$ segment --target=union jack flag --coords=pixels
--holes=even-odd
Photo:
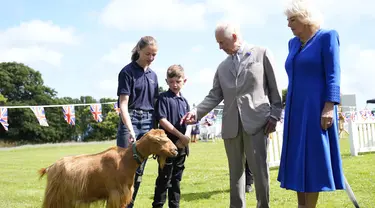
[[[98,122],[102,122],[103,118],[102,120],[102,109],[101,104],[92,104],[94,105],[90,105],[90,110],[93,115],[94,119]]]
[[[46,118],[45,112],[43,107],[33,106],[35,107],[30,107],[31,109],[34,113],[38,120],[40,125],[43,126],[49,126]]]
[[[63,106],[63,110],[64,118],[67,122],[67,123],[71,125],[75,125],[75,110],[73,105],[68,105],[70,106]]]
[[[364,110],[360,111],[359,112],[363,120],[366,120],[367,118],[367,112]]]
[[[8,120],[8,115],[7,108],[0,108],[0,122],[6,131],[8,131],[8,125],[9,127]]]
[[[369,117],[370,119],[375,120],[375,114],[370,111],[369,114],[370,114]]]
[[[354,111],[353,110],[350,114],[350,119],[353,121],[357,120],[357,113]]]
[[[114,105],[114,109],[119,116],[120,113],[120,109],[117,102],[115,102]]]
[[[366,109],[365,111],[367,112],[365,113],[368,120],[369,118],[369,120],[372,119],[373,120],[374,119],[373,116],[372,112],[370,110]]]
[[[345,112],[344,114],[345,120],[346,122],[350,120],[351,120],[352,116],[353,115],[349,112]]]

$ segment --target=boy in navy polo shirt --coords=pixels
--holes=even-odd
[[[158,176],[156,180],[154,198],[152,205],[155,208],[163,207],[167,197],[167,191],[168,193],[168,207],[173,208],[179,207],[180,197],[180,183],[185,166],[184,165],[185,159],[188,153],[188,148],[189,138],[185,136],[186,128],[186,124],[180,124],[181,119],[186,113],[190,111],[190,108],[187,101],[180,92],[186,81],[183,67],[179,65],[171,65],[167,71],[167,78],[166,80],[169,87],[168,91],[161,93],[156,103],[155,114],[157,121],[159,121],[160,128],[164,129],[168,137],[176,144],[179,149],[179,153],[177,157],[173,158],[166,158],[166,164],[162,170],[159,166]]]

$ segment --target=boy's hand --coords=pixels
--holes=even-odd
[[[185,147],[184,144],[183,145],[180,139],[176,142],[176,146],[180,149],[184,148]]]
[[[183,148],[187,146],[188,146],[189,142],[190,142],[190,138],[184,135],[183,136],[182,135],[176,143],[176,144],[178,148]]]
[[[190,138],[184,135],[184,136],[179,139],[180,141],[181,139],[182,145],[183,143],[185,147],[186,146],[189,144],[190,140]]]

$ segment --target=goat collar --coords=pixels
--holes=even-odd
[[[136,148],[136,144],[135,143],[137,142],[133,142],[132,147],[133,154],[133,158],[135,159],[138,164],[142,164],[142,162],[144,159],[142,155],[138,152]]]

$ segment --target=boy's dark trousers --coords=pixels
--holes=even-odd
[[[155,187],[154,200],[152,204],[153,208],[159,208],[163,207],[163,206],[166,201],[168,191],[168,208],[178,208],[180,200],[180,184],[185,166],[184,166],[186,155],[185,151],[179,150],[178,156],[174,158],[167,158],[166,163],[163,169],[159,168],[158,172],[158,176],[156,180]]]

